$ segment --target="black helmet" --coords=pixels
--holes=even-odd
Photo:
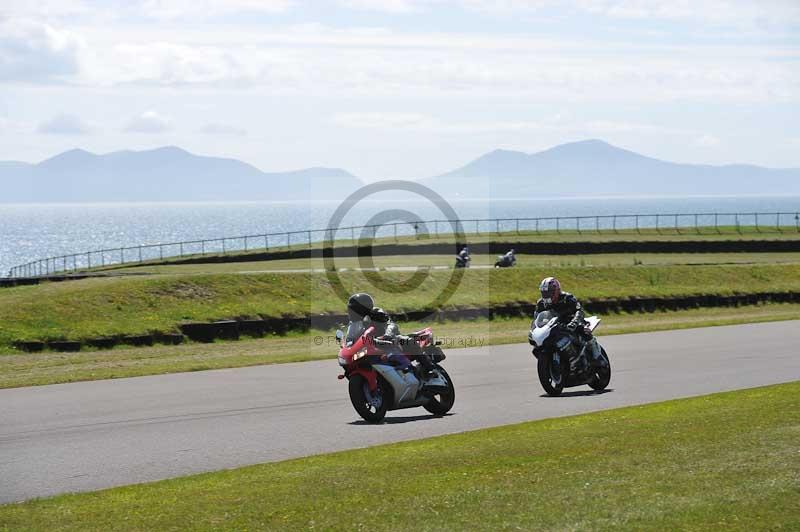
[[[351,296],[348,301],[347,306],[349,316],[352,321],[363,319],[366,316],[371,313],[374,307],[374,302],[372,297],[366,293],[356,293]]]

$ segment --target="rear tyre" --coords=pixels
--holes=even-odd
[[[589,383],[590,387],[598,391],[606,389],[610,382],[611,376],[611,370],[610,361],[605,350],[601,346],[601,356],[605,359],[606,367],[602,368],[596,368],[594,376]]]
[[[422,406],[429,412],[437,416],[441,416],[447,413],[453,407],[455,399],[455,392],[452,380],[445,370],[440,365],[436,364],[436,369],[445,380],[447,384],[447,391],[435,395],[425,404]]]
[[[560,363],[554,363],[554,355],[546,356],[539,356],[537,365],[538,375],[542,386],[546,393],[551,396],[558,396],[562,393],[564,386],[564,380]]]
[[[366,421],[370,423],[377,423],[383,420],[387,412],[390,401],[387,384],[383,383],[380,377],[378,379],[378,385],[375,392],[370,392],[367,380],[362,375],[355,375],[349,379],[349,393],[352,404],[357,413]]]

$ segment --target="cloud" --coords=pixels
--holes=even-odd
[[[7,81],[36,82],[48,83],[65,81],[77,75],[80,70],[79,54],[85,45],[81,38],[69,31],[58,30],[49,25],[33,21],[20,19],[0,19],[0,80]]]
[[[693,145],[702,148],[715,148],[721,145],[721,140],[717,137],[713,135],[709,134],[704,134],[698,137],[693,141]]]
[[[394,128],[430,128],[437,125],[437,121],[427,115],[412,113],[382,112],[361,112],[357,113],[336,113],[332,118],[333,123],[342,126],[352,128],[379,129]]]
[[[423,2],[412,0],[339,0],[340,5],[348,9],[363,11],[374,11],[390,13],[411,13],[423,10],[423,5],[430,2]]]
[[[84,135],[90,133],[92,129],[89,125],[80,118],[74,115],[64,114],[60,114],[40,124],[37,128],[37,132],[44,134],[69,135]]]
[[[293,2],[289,0],[138,0],[129,5],[128,9],[142,14],[147,17],[158,19],[186,19],[209,18],[217,16],[241,13],[280,13],[289,9]]]
[[[150,110],[145,112],[131,120],[123,130],[127,132],[154,134],[152,133],[161,133],[172,129],[172,122],[170,118],[161,115],[154,111]]]
[[[232,125],[217,123],[208,123],[201,128],[200,132],[208,135],[231,136],[243,136],[247,135],[247,131],[245,129]]]

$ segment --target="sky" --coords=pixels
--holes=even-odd
[[[198,154],[239,158],[269,172],[319,166],[344,168],[368,181],[390,178],[418,178],[444,173],[496,148],[534,152],[565,142],[595,138],[660,159],[692,163],[750,163],[773,167],[800,167],[800,1],[794,0],[329,0],[1,0],[0,5],[0,159],[37,162],[67,149],[80,148],[98,153],[176,145]]]

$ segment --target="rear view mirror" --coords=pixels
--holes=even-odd
[[[336,340],[339,346],[343,345],[342,344],[343,339],[344,335],[341,329],[337,330],[335,334]]]

